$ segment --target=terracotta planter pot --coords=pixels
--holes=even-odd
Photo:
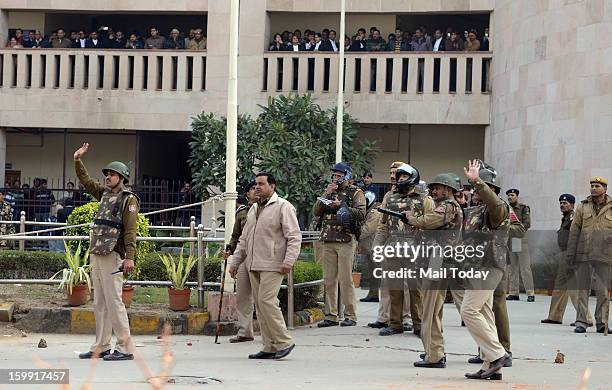
[[[168,288],[169,300],[169,309],[176,311],[184,311],[189,309],[190,305],[189,306],[190,294],[191,290],[187,288],[181,290],[173,288]]]
[[[353,272],[352,274],[353,284],[355,288],[360,287],[361,277],[361,273],[355,272]]]
[[[87,292],[88,294],[88,288],[86,284],[75,286],[72,287],[72,293],[66,292],[69,306],[79,306],[84,305],[87,301],[88,297]]]
[[[122,300],[126,308],[130,308],[131,302],[135,292],[135,286],[128,285],[123,287],[122,292]]]

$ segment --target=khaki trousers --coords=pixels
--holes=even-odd
[[[511,352],[509,317],[507,309],[506,293],[507,277],[507,272],[503,272],[501,280],[494,292],[492,309],[495,317],[495,325],[497,330],[498,340],[502,345],[506,351]]]
[[[114,332],[117,339],[115,350],[129,355],[135,351],[131,338],[129,323],[126,309],[122,301],[123,274],[119,273],[112,275],[122,263],[122,259],[118,253],[114,251],[107,255],[98,255],[92,254],[90,258],[92,266],[91,278],[94,290],[94,313],[96,324],[96,340],[89,350],[102,352],[111,349],[111,337]]]
[[[569,271],[566,259],[566,251],[562,251],[557,254],[558,266],[556,277],[549,310],[548,319],[555,321],[562,322],[567,305],[568,296],[577,313],[579,311],[578,306],[578,290],[568,290]],[[587,306],[586,310],[589,323],[593,323],[592,316]]]
[[[444,288],[448,283],[433,282],[427,280],[423,282],[423,311],[422,320],[421,339],[425,350],[426,360],[431,363],[436,363],[444,357],[444,342],[442,320],[443,322],[443,311],[447,288]],[[459,312],[462,304],[464,294],[464,290],[451,290],[454,302]],[[443,288],[439,290],[434,288]]]
[[[249,276],[252,288],[263,345],[262,352],[277,352],[293,345],[293,340],[288,331],[279,304],[278,295],[284,275],[280,272],[250,271]]]
[[[510,257],[511,261],[509,273],[510,285],[509,290],[511,295],[519,295],[519,275],[523,282],[525,290],[528,295],[534,295],[534,285],[531,267],[531,261],[528,243],[526,238],[521,238],[521,252],[510,252]]]
[[[466,285],[466,289],[463,301],[461,307],[461,316],[470,334],[480,349],[480,357],[484,361],[482,369],[488,369],[491,362],[502,357],[507,352],[499,341],[495,323],[495,319],[492,307],[493,305],[493,290],[478,289],[478,286],[471,285]],[[488,278],[491,281],[501,281],[504,272],[498,269],[489,268],[490,272]]]
[[[237,314],[239,326],[237,336],[253,338],[253,309],[254,305],[249,274],[245,263],[244,262],[239,266],[236,281],[236,294]]]
[[[389,289],[383,288],[379,289],[380,297],[377,320],[379,322],[388,324],[390,320],[390,312],[391,298],[389,293]],[[403,324],[411,324],[410,301],[410,292],[406,285],[404,292],[403,309],[402,318]]]
[[[389,327],[397,329],[403,329],[403,323],[404,301],[405,290],[389,289],[390,301],[390,318]],[[409,304],[413,328],[415,330],[421,330],[422,302],[422,292],[418,281],[409,281],[409,295],[410,299]]]
[[[609,299],[608,288],[610,281],[610,264],[596,261],[588,261],[579,263],[576,273],[579,282],[578,301],[578,309],[576,321],[576,326],[581,325],[586,328],[589,320],[588,315],[588,301],[590,293],[590,286],[591,276],[594,275],[594,283],[593,288],[595,291],[597,300],[595,314],[595,320],[597,329],[607,324],[608,320],[605,315],[609,309]]]
[[[347,318],[357,322],[356,309],[356,300],[352,278],[352,266],[355,254],[356,242],[354,239],[349,243],[323,242],[323,271],[325,291],[325,319],[338,322],[340,315],[338,305],[338,285],[340,288],[340,292],[344,308],[343,318]]]

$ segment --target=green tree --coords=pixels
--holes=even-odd
[[[292,95],[287,96],[271,97],[257,119],[241,115],[238,124],[238,166],[237,181],[240,188],[251,180],[255,172],[264,171],[272,173],[278,180],[278,193],[294,204],[305,222],[309,219],[311,207],[317,197],[323,190],[325,178],[329,176],[329,169],[335,159],[336,109],[324,110],[312,100],[310,95]],[[207,188],[216,187],[223,189],[225,185],[225,140],[226,122],[225,118],[217,119],[211,114],[203,114],[193,119],[193,139],[190,143],[191,151],[190,165],[193,171],[193,178],[197,188],[205,198],[208,194]],[[360,175],[373,163],[379,151],[374,142],[369,140],[358,140],[358,126],[353,118],[345,113],[343,125],[343,159],[351,164],[356,175]]]

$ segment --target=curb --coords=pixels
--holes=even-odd
[[[71,308],[50,309],[46,308],[33,308],[19,320],[19,326],[28,332],[49,333],[95,334],[95,320],[93,309]],[[128,312],[131,332],[134,335],[160,335],[167,322],[171,327],[172,334],[186,334],[191,335],[204,334],[204,330],[209,320],[209,313],[192,311],[186,312],[157,313],[151,312]]]

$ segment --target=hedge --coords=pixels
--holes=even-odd
[[[0,253],[0,278],[5,279],[48,279],[65,266],[64,253],[40,251],[33,251],[23,252],[15,250],[2,250]]]
[[[1,250],[0,255],[0,279],[46,279],[65,267],[64,253],[60,253],[40,251],[30,251],[22,252],[14,250]],[[165,268],[157,253],[147,253],[142,260],[139,280],[158,280],[163,281],[168,280]],[[310,261],[296,261],[294,268],[294,284],[322,279],[322,270],[320,265]],[[321,286],[314,286],[295,290],[295,311],[306,308],[315,307],[322,291]],[[204,280],[210,282],[216,282],[220,281],[223,259],[218,257],[210,257],[205,261]],[[286,312],[287,296],[287,290],[280,290],[279,297],[281,308]],[[194,267],[190,273],[188,281],[197,282],[197,267]]]

